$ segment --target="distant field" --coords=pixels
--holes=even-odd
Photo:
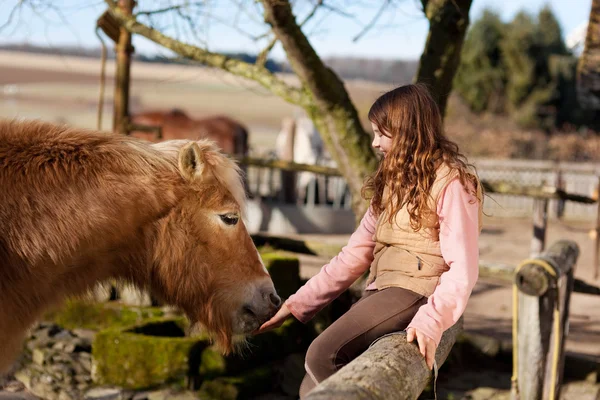
[[[274,139],[279,130],[282,118],[293,115],[297,108],[270,93],[255,83],[218,71],[195,66],[163,65],[136,62],[132,64],[131,112],[144,110],[180,108],[197,117],[216,114],[225,114],[237,119],[249,127],[251,146],[260,149],[272,149]],[[64,122],[82,127],[95,128],[99,91],[100,60],[72,57],[52,56],[0,51],[0,117],[22,117]],[[363,116],[373,100],[390,86],[366,82],[347,82],[350,93]],[[111,129],[114,62],[108,61],[107,66],[107,80],[103,124],[103,129]],[[296,78],[288,75],[282,78],[293,84]]]

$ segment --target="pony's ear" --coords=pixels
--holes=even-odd
[[[181,148],[178,161],[180,173],[188,180],[193,180],[201,176],[205,167],[205,161],[202,153],[197,143],[196,142],[192,142]]]

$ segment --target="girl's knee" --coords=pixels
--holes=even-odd
[[[335,362],[335,354],[337,350],[333,344],[329,341],[327,339],[325,335],[321,334],[312,342],[307,351],[305,361],[306,370],[309,375],[318,382],[322,381],[331,375],[336,371]]]

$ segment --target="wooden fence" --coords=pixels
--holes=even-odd
[[[287,171],[289,166],[299,173],[313,177],[304,179],[309,182],[304,192],[296,191],[295,201],[310,207],[316,205],[328,205],[334,208],[348,208],[350,203],[350,194],[343,179],[335,168],[317,165],[297,164],[277,159],[268,153],[259,157],[248,157],[244,159],[249,164],[249,177],[252,193],[273,201],[282,201],[283,196],[280,190],[296,183],[290,179],[290,174],[283,175],[280,171]],[[576,193],[588,198],[593,196],[599,184],[600,165],[589,163],[580,164],[572,163],[555,163],[548,161],[514,160],[494,160],[476,159],[474,161],[481,179],[491,184],[513,185],[517,187],[555,187],[566,193]],[[534,198],[527,194],[516,191],[511,193],[489,192],[484,203],[484,213],[496,217],[529,217],[534,206]],[[560,218],[576,220],[589,220],[597,217],[597,207],[594,202],[563,202],[559,197],[550,199],[548,204],[549,218]]]

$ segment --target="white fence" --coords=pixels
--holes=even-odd
[[[477,168],[480,178],[491,182],[498,181],[506,181],[523,185],[557,185],[557,176],[560,170],[563,183],[562,189],[569,193],[587,196],[592,196],[598,184],[598,178],[600,174],[600,164],[592,163],[557,163],[549,161],[523,160],[497,160],[477,159],[472,162]],[[525,196],[504,195],[498,194],[490,194],[485,198],[484,207],[486,214],[498,217],[518,217],[531,215],[533,199]],[[565,204],[564,219],[595,219],[597,210],[597,204],[582,204],[571,202]],[[557,204],[557,200],[551,200],[549,204],[549,218],[554,217]]]
[[[263,212],[255,217],[260,220],[263,227],[270,226],[281,226],[282,221],[286,221],[287,227],[282,229],[287,232],[303,232],[340,233],[353,230],[353,215],[350,208],[351,200],[348,189],[343,178],[307,172],[298,172],[297,181],[302,183],[296,186],[295,196],[297,200],[294,204],[284,204],[281,190],[285,176],[279,168],[248,166],[248,179],[249,189],[255,202],[259,201],[263,210],[268,211],[270,217],[266,220]],[[501,181],[527,186],[556,185],[559,172],[562,176],[562,189],[569,193],[591,197],[597,187],[600,174],[600,164],[584,163],[557,163],[549,161],[521,160],[502,160],[474,159],[473,163],[476,167],[481,179],[491,183]],[[488,193],[484,202],[484,211],[486,215],[497,217],[531,217],[534,199],[526,196]],[[595,220],[598,206],[566,201],[562,218],[573,220]],[[548,218],[555,218],[558,205],[558,200],[550,200]],[[281,217],[277,224],[274,216],[280,213]],[[338,226],[325,228],[325,222]],[[351,221],[344,225],[338,221]],[[303,221],[297,224],[294,220]]]

